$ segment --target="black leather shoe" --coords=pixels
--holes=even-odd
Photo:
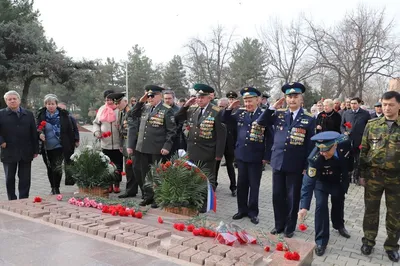
[[[361,247],[361,251],[363,255],[370,255],[372,252],[373,247],[366,244],[363,244]]]
[[[151,205],[151,208],[158,208],[158,207],[157,203],[153,202]]]
[[[50,194],[51,195],[55,195],[56,193],[55,194],[55,190],[56,189],[52,188]]]
[[[136,195],[131,195],[127,193],[125,193],[123,194],[118,196],[118,198],[125,198],[136,197]]]
[[[149,205],[153,203],[153,200],[151,199],[146,199],[139,203],[140,206],[145,206]]]
[[[55,194],[58,194],[56,195],[61,194],[59,188],[54,188]]]
[[[279,231],[275,228],[271,230],[270,233],[274,235],[279,234],[283,233],[281,232],[283,231]]]
[[[317,246],[315,249],[315,253],[317,256],[321,256],[324,255],[324,254],[326,250],[326,246],[318,245]]]
[[[342,227],[344,228],[338,229],[339,234],[344,237],[346,238],[350,238],[351,237],[347,230],[345,229],[347,228]]]
[[[248,216],[247,215],[246,213],[241,213],[239,212],[235,214],[232,218],[233,220],[237,220],[241,219]]]
[[[291,233],[285,233],[285,237],[288,238],[292,238],[294,236],[294,232],[289,232]]]
[[[257,225],[259,222],[259,220],[257,216],[253,216],[255,217],[250,217],[250,220],[252,223]]]
[[[236,197],[237,194],[236,189],[232,190],[231,193],[232,197]]]
[[[399,255],[398,251],[393,250],[389,250],[385,252],[387,253],[389,259],[394,262],[398,262],[399,260]]]

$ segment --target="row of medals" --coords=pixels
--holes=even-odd
[[[150,117],[152,118],[149,119],[149,123],[154,127],[158,127],[163,126],[164,116],[164,112],[158,111],[158,113]]]
[[[209,116],[203,120],[200,125],[200,128],[199,137],[206,139],[211,139],[212,137],[212,133],[214,125],[214,122],[215,118],[210,116]]]

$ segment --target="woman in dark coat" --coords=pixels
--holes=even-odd
[[[55,94],[49,94],[45,96],[44,103],[45,107],[41,108],[38,112],[37,119],[37,123],[39,130],[39,137],[42,142],[41,153],[47,169],[48,178],[51,186],[51,194],[60,194],[60,189],[59,191],[62,175],[62,161],[69,161],[70,156],[73,154],[75,146],[75,139],[72,122],[69,115],[68,111],[62,109],[58,107],[57,108],[58,100]]]
[[[324,100],[323,105],[324,111],[318,114],[317,119],[316,128],[316,132],[318,133],[326,131],[335,131],[339,133],[341,132],[340,128],[341,124],[341,115],[333,109],[334,105],[334,103],[331,99],[328,99]]]

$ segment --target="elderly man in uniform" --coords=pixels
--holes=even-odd
[[[303,174],[307,168],[307,158],[312,149],[312,143],[311,138],[315,133],[316,124],[315,119],[312,115],[301,108],[303,101],[302,94],[306,89],[304,85],[297,82],[286,84],[282,87],[282,91],[286,96],[278,100],[273,106],[268,109],[257,119],[257,123],[264,126],[274,126],[275,130],[274,141],[272,148],[271,163],[273,170],[273,202],[275,221],[275,228],[270,232],[273,234],[279,234],[283,232],[289,238],[293,237],[296,226],[300,197]],[[277,109],[282,107],[285,100],[289,109]]]
[[[386,215],[386,225],[387,237],[384,244],[384,248],[390,260],[395,262],[399,262],[398,243],[400,236],[400,139],[400,93],[393,91],[388,91],[382,95],[382,104],[384,116],[370,120],[365,129],[362,139],[362,146],[359,165],[360,171],[360,184],[364,186],[364,192],[365,212],[363,222],[364,237],[362,239],[362,243],[361,252],[365,255],[370,255],[375,245],[375,240],[378,232],[380,213],[380,209],[382,194],[385,193],[387,214]]]
[[[317,256],[322,256],[325,252],[329,239],[329,219],[328,198],[330,194],[332,203],[337,202],[344,202],[344,195],[347,191],[349,186],[349,167],[352,167],[353,161],[351,157],[351,143],[346,136],[334,131],[326,131],[315,135],[310,139],[316,142],[315,147],[308,159],[309,164],[307,173],[304,175],[301,194],[300,210],[298,214],[300,221],[304,219],[310,207],[313,193],[315,194],[316,201],[315,218],[315,239],[316,245],[315,252]],[[331,216],[334,229],[346,231],[343,218],[334,220],[334,205],[332,204]],[[342,211],[342,215],[344,211],[344,206],[342,206]]]
[[[216,186],[215,171],[215,163],[223,157],[226,140],[226,130],[221,121],[221,112],[219,108],[211,103],[210,93],[214,92],[213,88],[205,84],[195,84],[194,88],[197,92],[197,96],[190,98],[178,112],[175,116],[176,120],[181,121],[187,120],[188,125],[187,150],[189,158],[194,164],[201,165],[204,170],[209,173],[209,181],[215,190]],[[205,211],[204,207],[201,212]]]
[[[238,187],[237,194],[238,212],[233,217],[234,221],[248,216],[253,224],[259,224],[258,216],[259,212],[258,206],[259,194],[259,190],[262,173],[263,164],[270,160],[270,152],[271,145],[267,145],[267,140],[270,140],[271,136],[268,136],[271,131],[264,129],[266,128],[256,123],[257,118],[263,113],[258,106],[259,97],[261,94],[256,88],[250,87],[246,87],[241,90],[241,94],[244,100],[245,109],[240,109],[236,112],[232,114],[232,110],[240,106],[240,100],[233,101],[228,108],[224,111],[223,120],[228,122],[233,121],[237,125],[238,139],[236,145],[235,154],[238,166]]]
[[[374,107],[375,111],[372,115],[371,113],[371,119],[378,118],[380,118],[384,116],[382,109],[382,103],[380,102],[378,102],[374,104]]]
[[[153,208],[158,206],[154,203],[154,197],[153,184],[152,180],[145,179],[150,169],[150,165],[157,161],[165,160],[172,148],[174,138],[176,134],[176,125],[172,109],[169,105],[162,103],[162,92],[164,88],[154,85],[147,85],[145,88],[146,92],[132,110],[131,115],[133,117],[141,117],[138,137],[136,147],[136,154],[135,171],[138,175],[139,185],[143,185],[144,199],[139,205],[143,206],[151,204]],[[146,101],[149,104],[145,105]],[[132,153],[132,150],[127,151]]]

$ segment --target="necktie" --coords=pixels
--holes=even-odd
[[[203,109],[205,108],[201,108],[200,111],[198,118],[199,121],[202,115],[203,111]]]
[[[152,113],[154,109],[154,106],[152,106],[150,113]]]
[[[294,113],[292,111],[290,114],[290,126],[293,122],[293,117]]]

